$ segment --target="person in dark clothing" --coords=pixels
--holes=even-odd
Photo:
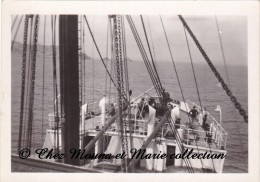
[[[196,120],[197,120],[197,115],[199,114],[198,111],[197,111],[195,106],[193,106],[193,110],[192,108],[189,112],[190,117],[191,115],[192,123]]]
[[[129,90],[129,98],[132,94],[132,90]]]
[[[111,104],[110,111],[109,112],[109,116],[114,116],[116,111],[115,112],[115,108],[114,104]]]
[[[206,126],[205,125],[207,121],[208,114],[206,110],[206,107],[203,112],[203,121],[202,126]]]

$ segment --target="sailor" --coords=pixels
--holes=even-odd
[[[108,98],[107,100],[106,95],[103,95],[103,98],[100,100],[99,105],[101,112],[101,125],[104,126],[105,121],[106,107],[106,103],[108,102]]]
[[[198,111],[197,111],[195,106],[193,106],[193,110],[192,108],[189,112],[190,117],[191,115],[192,123],[197,120],[197,115],[199,114]]]
[[[203,121],[202,126],[205,126],[206,122],[207,122],[208,112],[207,113],[206,108],[204,108],[203,113]]]
[[[110,107],[109,116],[114,116],[116,111],[114,104],[112,103]]]
[[[129,90],[129,96],[130,98],[132,94],[132,90]]]
[[[144,114],[145,99],[143,98],[142,97],[140,103],[138,103],[138,110],[137,117],[140,118],[144,118],[145,114],[144,116],[145,112]]]
[[[206,139],[207,143],[211,143],[211,139],[212,135],[210,131],[210,125],[207,123],[206,122],[203,126],[203,128],[206,132],[205,141]]]

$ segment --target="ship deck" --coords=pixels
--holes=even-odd
[[[180,123],[176,124],[176,128],[180,128],[184,130],[183,143],[187,146],[192,146],[206,148],[208,149],[221,150],[225,149],[225,142],[222,137],[220,133],[217,135],[221,136],[217,138],[211,138],[213,137],[206,134],[210,131],[205,131],[203,127],[196,121],[190,125],[191,121],[186,111],[180,110]],[[90,136],[94,136],[100,131],[101,125],[101,116],[94,116],[94,117],[86,120],[81,126],[81,134]],[[147,137],[147,125],[145,120],[141,121],[138,121],[142,123],[136,124],[139,126],[138,129],[132,129],[131,136],[135,138],[144,139]],[[156,135],[159,136],[161,141],[164,141],[168,143],[176,143],[175,136],[165,136],[165,133],[170,131],[170,123],[166,123],[159,133]],[[110,127],[105,133],[105,135],[110,136],[114,136],[118,135],[117,127],[115,122]],[[145,126],[140,128],[140,125]],[[126,135],[130,135],[129,133]]]

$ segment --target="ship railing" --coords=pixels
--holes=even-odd
[[[210,124],[210,128],[213,130],[215,131],[213,132],[220,133],[220,137],[223,138],[224,138],[225,142],[225,146],[224,144],[225,148],[226,146],[227,132],[225,130],[217,120],[207,111],[208,116],[207,118],[207,122]],[[189,100],[187,102],[190,108],[191,107],[192,109],[192,106],[196,106],[199,110],[200,113],[202,110],[200,106],[193,102]]]
[[[196,145],[202,147],[210,148],[214,148],[223,150],[227,147],[226,146],[227,135],[220,132],[213,132],[196,129],[192,129],[188,126],[183,124],[174,124],[174,126],[179,135],[182,140],[182,142],[188,145]],[[175,140],[175,134],[172,132],[171,127],[171,123],[165,123],[160,132],[156,135],[160,137],[160,138],[173,139]]]
[[[54,129],[58,127],[58,124],[55,120],[55,113],[49,113],[48,115],[49,127],[50,129]],[[61,118],[59,114],[59,120],[60,122],[60,118]],[[59,129],[61,127],[59,124]]]
[[[215,148],[223,150],[226,148],[226,142],[227,136],[217,132],[213,133],[208,131],[197,130],[195,129],[185,128],[184,131],[184,143],[188,145],[195,145],[203,147],[211,148]]]
[[[226,148],[226,145],[227,135],[218,131],[207,131],[196,129],[191,129],[188,125],[180,124],[174,124],[174,126],[178,132],[178,129],[182,130],[181,138],[183,143],[189,145],[196,145],[202,147],[220,149],[222,150]],[[126,124],[126,132],[129,133],[142,137],[147,137],[148,125],[148,120],[146,119],[138,119],[132,118],[131,120],[127,119],[125,120]],[[165,123],[161,128],[157,134],[157,137],[173,140],[175,140],[175,137],[170,125],[172,124],[170,123]],[[119,132],[118,123],[115,121],[109,128],[106,132],[113,132],[117,133]],[[157,120],[154,127],[160,122]],[[130,121],[130,126],[129,124]]]
[[[148,135],[147,134],[147,130],[148,126],[147,127],[148,120],[146,119],[142,119],[128,120],[129,119],[125,120],[126,124],[126,131],[127,133],[131,132],[133,134],[144,136]],[[115,123],[114,123],[109,127],[107,131],[110,132],[119,132],[119,130],[117,122],[115,120]],[[132,126],[131,127],[131,128],[128,127]],[[130,121],[130,126],[129,124]]]

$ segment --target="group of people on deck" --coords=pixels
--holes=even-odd
[[[197,122],[203,127],[205,126],[207,122],[208,112],[207,113],[206,108],[202,109],[202,112],[200,113],[197,111],[195,106],[193,106],[193,107],[189,112],[189,116],[191,117],[191,121],[193,125],[196,121]]]
[[[211,140],[212,135],[210,131],[210,126],[208,122],[207,123],[208,113],[206,110],[206,108],[202,109],[202,112],[200,113],[197,111],[195,106],[193,106],[193,108],[189,111],[189,115],[190,115],[192,121],[191,121],[193,125],[196,122],[198,122],[206,132],[206,136],[209,143]],[[199,120],[198,118],[199,116]]]

